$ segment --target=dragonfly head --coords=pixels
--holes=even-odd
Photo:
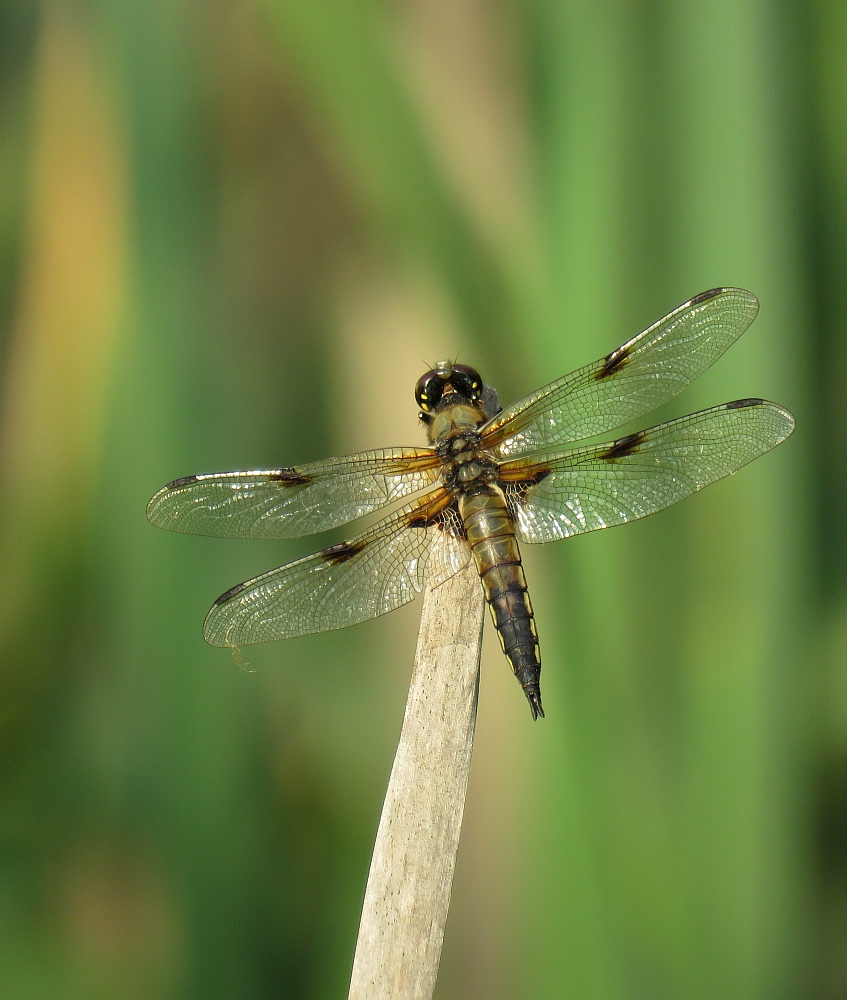
[[[434,413],[445,398],[454,393],[475,405],[480,404],[484,387],[480,375],[473,368],[448,361],[440,361],[419,379],[415,388],[415,397],[423,418]]]

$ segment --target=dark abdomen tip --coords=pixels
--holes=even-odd
[[[540,689],[536,685],[535,687],[523,688],[531,709],[533,720],[536,721],[539,717],[544,718],[545,716],[541,701]]]

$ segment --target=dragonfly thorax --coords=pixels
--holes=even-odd
[[[476,487],[487,485],[496,479],[496,465],[489,454],[481,447],[479,432],[475,429],[457,429],[451,426],[452,434],[436,442],[436,451],[442,463],[442,474],[446,487],[454,494],[466,493]]]
[[[461,397],[456,396],[456,402],[442,408],[432,415],[427,427],[429,440],[436,448],[443,442],[453,441],[457,438],[476,433],[478,428],[485,420],[485,416],[481,408]]]

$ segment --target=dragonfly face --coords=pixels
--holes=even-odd
[[[759,304],[751,292],[723,287],[696,296],[608,355],[559,379],[501,411],[495,393],[472,368],[443,361],[419,379],[414,392],[429,439],[429,447],[383,449],[289,468],[188,476],[168,484],[151,499],[146,513],[153,524],[170,530],[226,537],[282,538],[321,532],[390,506],[392,510],[374,526],[342,542],[237,585],[217,599],[205,620],[204,635],[212,645],[237,646],[345,627],[386,613],[412,600],[425,584],[438,585],[473,559],[504,650],[526,694],[534,718],[541,714],[539,643],[519,550],[520,543],[546,542],[631,521],[657,511],[730,474],[782,442],[793,431],[794,419],[784,407],[758,398],[738,399],[599,444],[572,447],[573,442],[603,434],[646,414],[679,393],[723,354],[754,320]]]
[[[454,393],[465,398],[474,405],[480,404],[482,398],[483,384],[480,376],[473,368],[445,361],[436,364],[435,368],[424,374],[418,381],[415,388],[415,397],[425,423],[430,423],[432,414],[441,406],[445,396]]]

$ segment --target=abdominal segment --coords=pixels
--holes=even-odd
[[[532,608],[524,574],[518,544],[502,493],[496,486],[483,486],[471,494],[459,496],[459,507],[476,564],[502,647],[528,699],[534,717],[544,716],[540,693],[540,653]]]

